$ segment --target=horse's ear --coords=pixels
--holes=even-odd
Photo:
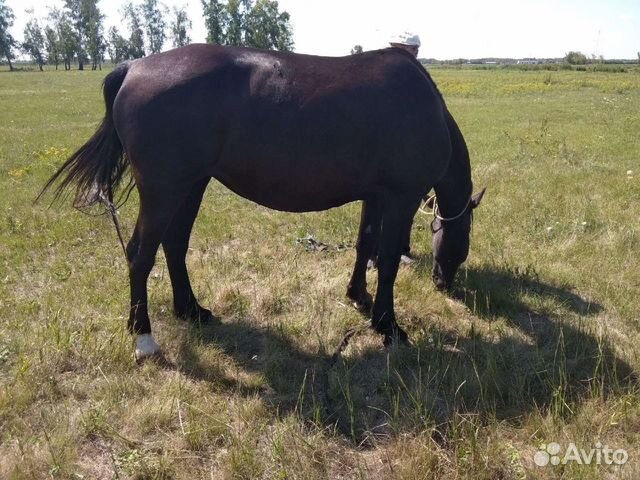
[[[426,198],[424,206],[429,208],[429,209],[433,210],[434,208],[436,197],[437,196],[433,195],[431,196]]]
[[[486,190],[486,187],[476,194],[472,196],[471,203],[472,209],[474,209],[478,207],[481,201]]]

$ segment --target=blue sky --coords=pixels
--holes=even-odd
[[[606,58],[636,58],[640,47],[640,0],[457,0],[441,1],[397,0],[384,2],[372,0],[279,0],[280,6],[291,14],[294,32],[295,50],[301,53],[328,55],[346,55],[355,44],[360,44],[367,50],[386,46],[389,38],[397,32],[410,31],[420,35],[423,45],[419,56],[436,58],[519,57],[560,57],[570,50],[579,50],[588,55],[602,55]],[[46,6],[62,5],[62,0],[5,0],[18,16],[13,32],[19,39],[27,16],[23,11],[27,8],[33,8],[37,16],[46,16]],[[194,41],[204,41],[205,33],[200,0],[162,0],[166,6],[186,5],[193,24],[192,37]],[[121,25],[119,10],[125,0],[101,0],[99,6],[107,16],[106,25]]]

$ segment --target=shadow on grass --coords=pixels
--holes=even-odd
[[[315,371],[319,370],[324,362],[330,361],[330,356],[322,353],[310,354],[299,349],[286,335],[276,328],[272,329],[256,326],[251,319],[234,318],[206,326],[198,326],[192,325],[180,343],[177,359],[180,369],[193,378],[210,382],[248,396],[262,394],[282,412],[289,412],[299,406],[299,396],[307,377],[311,382]],[[200,345],[218,349],[226,356],[233,360],[233,365],[243,370],[234,372],[234,367],[228,366],[222,370],[219,366],[220,356],[205,360],[197,353]],[[240,374],[244,372],[257,373],[263,381],[251,380]]]
[[[466,270],[466,278],[462,281],[463,287],[454,292],[454,297],[464,302],[468,307],[473,309],[475,314],[484,318],[491,318],[497,315],[504,315],[508,316],[529,310],[528,303],[525,298],[537,297],[544,302],[552,301],[556,305],[582,316],[590,316],[601,312],[604,308],[599,304],[576,294],[570,286],[555,286],[541,281],[538,274],[531,268],[520,269],[504,265],[500,266],[485,266],[478,268],[471,267]]]
[[[326,426],[332,424],[356,443],[409,431],[432,429],[444,438],[450,437],[462,418],[471,416],[481,422],[494,419],[514,423],[534,411],[561,417],[572,416],[586,400],[625,393],[637,384],[636,372],[618,355],[607,337],[597,333],[595,314],[602,311],[602,306],[582,298],[570,289],[546,284],[530,271],[521,272],[507,269],[471,268],[453,295],[485,322],[500,319],[516,329],[478,328],[472,319],[468,331],[453,331],[427,317],[411,320],[426,328],[411,346],[383,349],[380,338],[366,329],[356,335],[343,355],[334,358],[331,351],[308,352],[300,349],[293,338],[277,328],[258,327],[251,318],[232,317],[212,326],[189,328],[180,346],[177,359],[180,369],[192,377],[247,395],[260,395],[273,404],[279,414],[298,412],[307,420]],[[216,360],[202,359],[197,350],[198,345],[218,349],[243,371],[258,375],[263,381],[251,383],[220,369]],[[426,259],[418,259],[418,265],[426,264]],[[570,312],[571,320],[561,316]]]

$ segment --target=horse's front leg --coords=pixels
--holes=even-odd
[[[395,318],[393,292],[394,285],[398,270],[402,246],[407,231],[417,210],[420,200],[419,195],[404,194],[404,195],[389,197],[385,201],[382,217],[382,230],[377,267],[378,271],[378,285],[371,319],[373,328],[378,332],[384,335],[384,344],[389,345],[396,340],[403,342],[408,340],[407,334],[398,326]]]
[[[369,315],[373,303],[372,296],[367,292],[366,277],[367,263],[374,253],[380,233],[380,228],[382,215],[381,202],[380,198],[376,196],[363,201],[361,215],[358,237],[356,244],[356,259],[352,276],[347,289],[347,297],[353,301],[355,307],[359,310]]]

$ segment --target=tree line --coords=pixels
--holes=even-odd
[[[22,42],[15,39],[9,31],[15,20],[15,14],[4,0],[0,0],[0,59],[7,60],[10,70],[14,69],[13,62],[21,52],[29,56],[41,71],[46,63],[69,71],[75,62],[80,70],[90,65],[92,70],[100,69],[107,54],[113,63],[139,58],[162,51],[168,39],[175,48],[191,43],[190,32],[193,24],[184,7],[175,7],[170,10],[158,0],[140,0],[140,4],[128,1],[121,10],[121,29],[114,26],[105,32],[104,22],[105,18],[98,5],[101,0],[65,0],[62,9],[49,7],[45,21],[38,19],[32,10],[25,10],[30,17],[24,28]],[[201,0],[208,43],[290,51],[294,46],[289,14],[285,11],[280,11],[277,0]]]

